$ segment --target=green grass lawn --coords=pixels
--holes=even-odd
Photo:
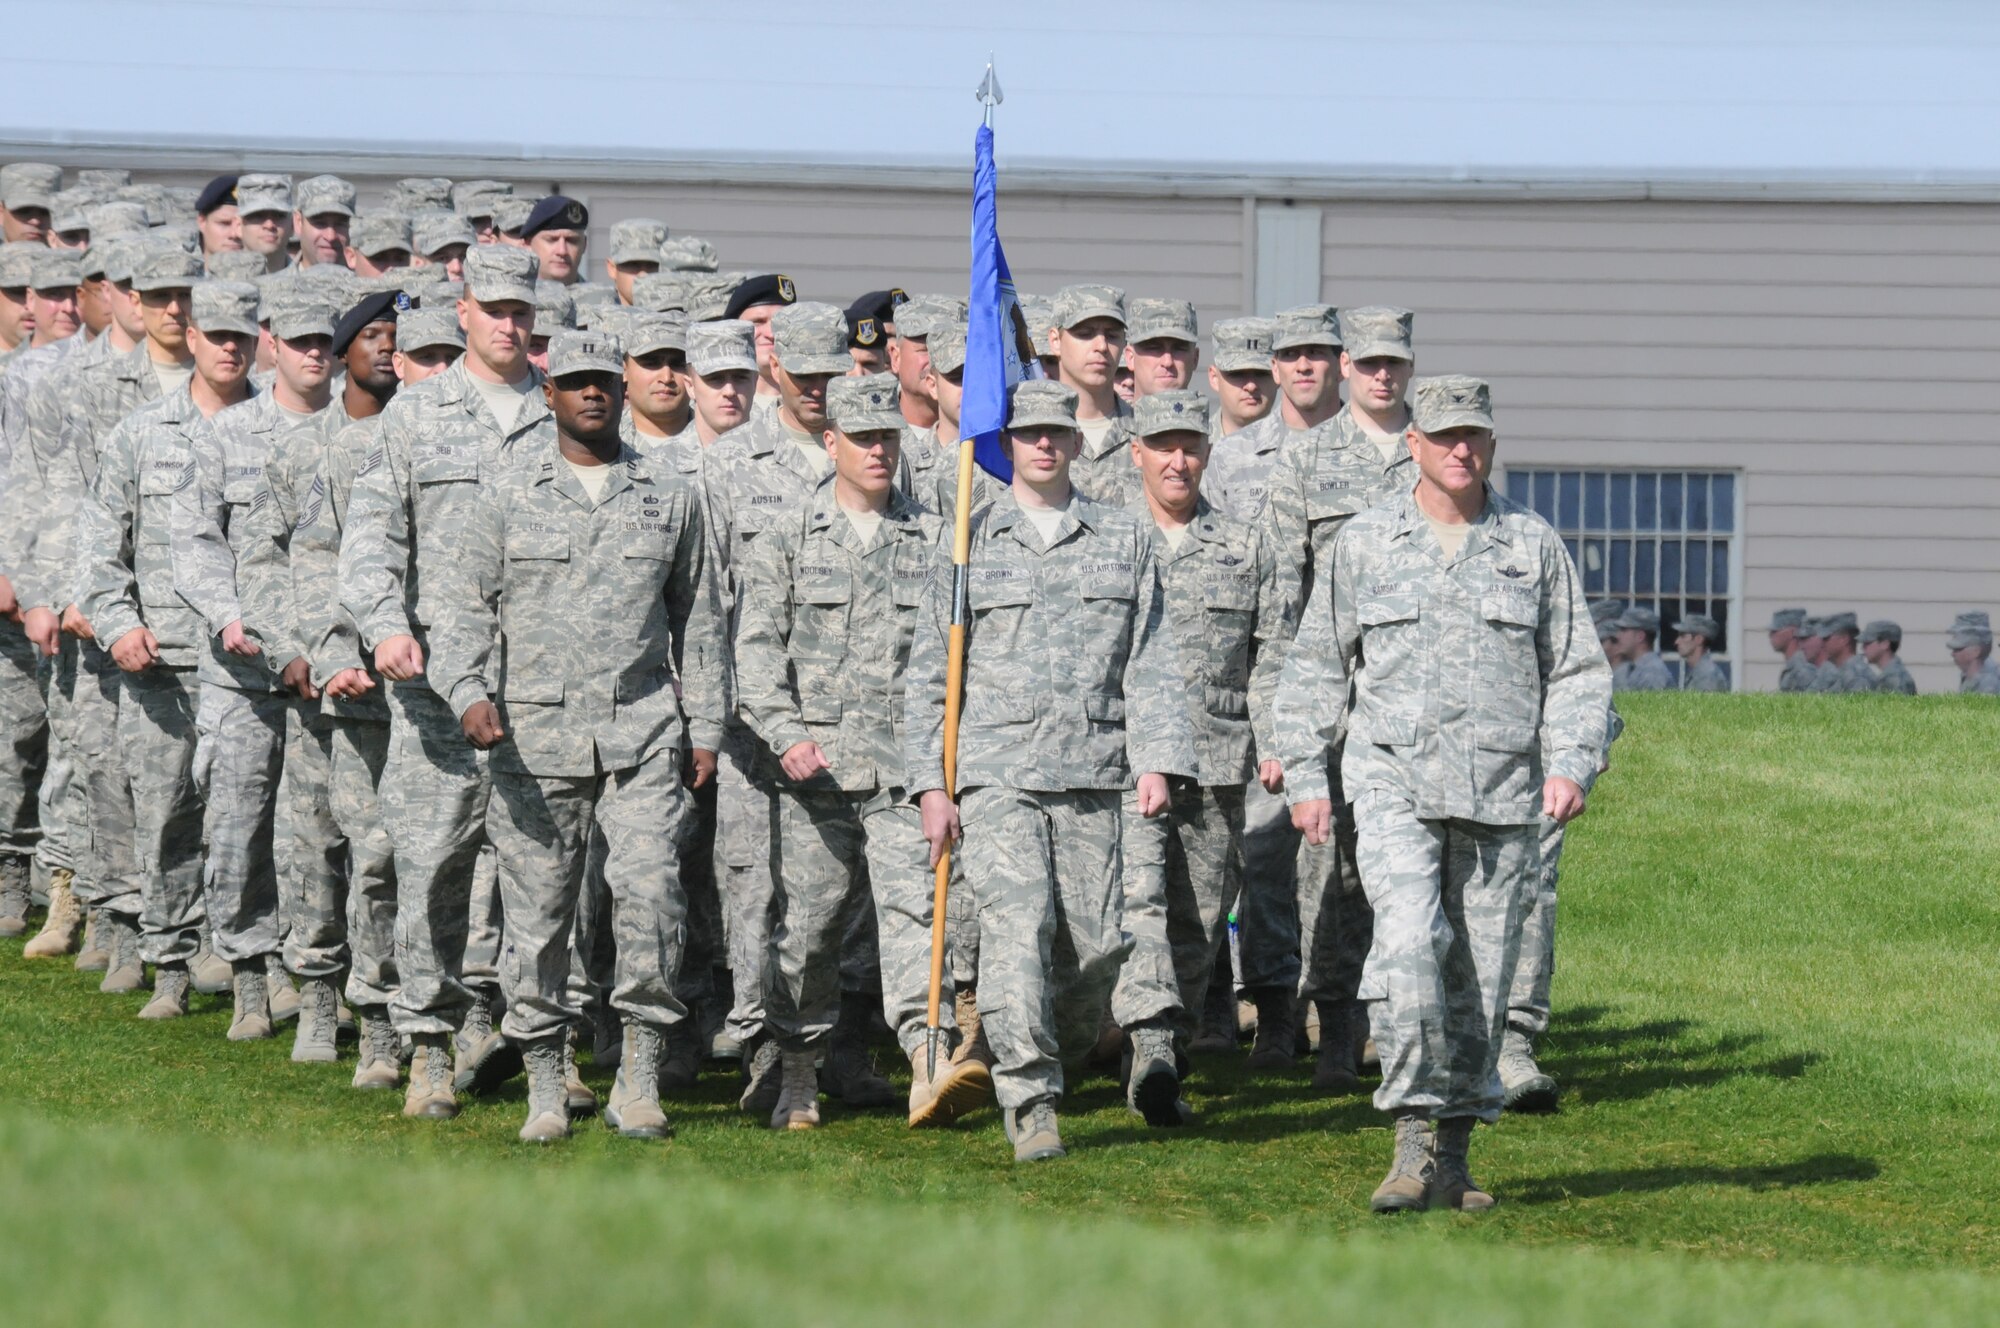
[[[1067,1160],[1015,1169],[993,1112],[948,1133],[911,1134],[895,1116],[828,1115],[812,1136],[775,1136],[732,1110],[730,1078],[712,1075],[695,1101],[669,1105],[679,1135],[665,1146],[618,1140],[590,1121],[568,1145],[542,1152],[516,1145],[521,1085],[441,1126],[401,1120],[398,1098],[347,1089],[350,1067],[292,1067],[287,1042],[226,1044],[223,1000],[196,997],[196,1017],[161,1027],[130,1018],[142,998],[107,998],[65,964],[24,965],[16,941],[0,949],[0,1322],[548,1322],[652,1312],[686,1322],[1093,1321],[1294,1322],[1351,1312],[1398,1323],[1942,1323],[2000,1318],[2000,1066],[1995,863],[2000,860],[2000,707],[1970,699],[1659,697],[1622,702],[1630,728],[1565,856],[1556,1020],[1544,1061],[1566,1090],[1561,1115],[1507,1120],[1475,1138],[1475,1171],[1502,1202],[1491,1215],[1371,1219],[1364,1205],[1387,1163],[1388,1131],[1365,1099],[1316,1100],[1298,1075],[1249,1077],[1229,1057],[1203,1061],[1190,1094],[1203,1123],[1190,1133],[1149,1132],[1101,1079],[1066,1104]]]

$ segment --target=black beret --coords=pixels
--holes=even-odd
[[[790,305],[797,302],[797,292],[790,277],[780,274],[768,274],[748,278],[739,285],[732,294],[723,315],[724,319],[737,319],[749,308],[767,305]]]
[[[583,204],[564,195],[557,194],[545,197],[536,204],[521,228],[520,234],[525,240],[546,229],[565,229],[579,231],[587,229],[589,222],[589,211]]]
[[[370,324],[379,321],[395,322],[401,310],[414,307],[408,295],[396,289],[368,294],[343,315],[335,326],[332,344],[333,355],[343,356],[361,331]]]
[[[901,287],[867,292],[851,304],[845,312],[850,332],[848,345],[852,348],[869,349],[885,343],[887,326],[895,323],[895,310],[909,299]]]
[[[205,216],[223,206],[236,203],[235,192],[239,177],[233,173],[215,177],[203,188],[196,202],[197,215]]]

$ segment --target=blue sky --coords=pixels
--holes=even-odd
[[[2000,175],[2000,5],[1940,0],[1626,3],[1284,0],[1086,4],[1023,0],[1003,5],[634,3],[630,0],[410,0],[5,0],[0,69],[9,92],[0,128],[8,137],[457,146],[615,156],[685,154],[893,163],[963,162],[979,110],[971,94],[991,50],[1007,96],[997,122],[1002,162],[1230,166],[1243,169],[1646,174],[1756,173],[1894,178]],[[83,51],[110,65],[91,73]]]

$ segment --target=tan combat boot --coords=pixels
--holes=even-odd
[[[17,937],[25,934],[28,927],[27,919],[32,903],[28,858],[17,855],[0,856],[0,937]]]
[[[451,1056],[447,1046],[449,1035],[434,1033],[416,1034],[405,1103],[402,1114],[407,1117],[446,1120],[456,1117],[460,1110],[452,1086]]]
[[[99,926],[100,910],[93,908],[88,910],[82,940],[74,964],[75,971],[101,973],[107,971],[109,966],[109,953],[104,947]]]
[[[672,1131],[658,1098],[660,1066],[665,1040],[663,1030],[658,1026],[634,1022],[624,1027],[616,1078],[602,1115],[607,1126],[626,1138],[665,1139]]]
[[[505,1005],[494,988],[472,988],[472,999],[465,1012],[462,1024],[454,1039],[457,1055],[453,1086],[456,1093],[481,1095],[493,1093],[522,1071],[520,1049],[499,1031],[498,1022],[504,1017]]]
[[[145,985],[145,969],[139,948],[139,935],[135,917],[101,911],[99,919],[100,942],[107,953],[107,970],[98,990],[105,994],[125,994],[142,990]]]
[[[267,1002],[273,1024],[297,1018],[301,1007],[301,999],[289,973],[284,968],[280,955],[275,952],[266,955],[264,960],[267,983]]]
[[[23,958],[52,958],[69,954],[76,946],[84,921],[84,911],[76,899],[73,890],[73,874],[68,868],[59,868],[52,873],[49,889],[49,902],[46,920],[40,933],[28,942],[23,951]]]
[[[156,966],[153,998],[140,1010],[138,1018],[150,1020],[160,1020],[178,1018],[187,1015],[191,980],[188,966],[183,963],[169,963]]]
[[[1503,1088],[1503,1105],[1505,1110],[1523,1113],[1553,1113],[1559,1107],[1559,1089],[1556,1081],[1541,1069],[1535,1058],[1533,1044],[1525,1032],[1510,1027],[1504,1030],[1502,1048],[1497,1067]]]
[[[354,1089],[368,1091],[388,1090],[397,1086],[401,1073],[399,1040],[394,1029],[386,1006],[361,1006],[356,1011],[360,1037],[357,1064],[352,1081]]]
[[[300,994],[301,1007],[290,1059],[296,1063],[331,1063],[336,1061],[339,1001],[332,981],[322,978],[309,978],[303,983]]]
[[[779,1097],[770,1117],[771,1128],[781,1130],[803,1130],[815,1128],[821,1123],[818,1101],[819,1087],[815,1052],[809,1049],[780,1051],[781,1077]]]
[[[1395,1119],[1395,1151],[1391,1170],[1371,1198],[1371,1211],[1382,1214],[1425,1210],[1428,1206],[1429,1186],[1436,1167],[1433,1132],[1429,1121],[1415,1114],[1404,1114]]]
[[[1436,1123],[1435,1166],[1429,1189],[1429,1201],[1436,1206],[1468,1212],[1484,1211],[1493,1207],[1496,1201],[1491,1194],[1483,1191],[1469,1173],[1469,1142],[1476,1122],[1473,1117],[1442,1118]]]
[[[564,1071],[564,1034],[557,1033],[522,1043],[522,1053],[529,1080],[527,1118],[517,1137],[523,1142],[549,1143],[569,1138],[570,1129]]]
[[[1066,1156],[1066,1151],[1061,1141],[1054,1101],[1049,1098],[1040,1098],[1011,1111],[1003,1110],[1003,1121],[1007,1138],[1013,1146],[1016,1163],[1045,1161]]]
[[[231,1042],[268,1039],[275,1035],[269,1001],[269,988],[263,959],[259,957],[234,963],[234,1012],[226,1036]]]
[[[566,1029],[561,1042],[562,1071],[567,1109],[571,1116],[595,1115],[600,1107],[596,1093],[584,1083],[577,1068],[575,1053],[575,1046],[578,1033],[575,1024]]]

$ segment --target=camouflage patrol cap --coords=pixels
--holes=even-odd
[[[201,190],[193,186],[161,186],[157,191],[158,207],[148,204],[150,213],[158,220],[183,222],[191,224],[197,220],[196,203]]]
[[[191,289],[190,318],[192,325],[205,333],[233,332],[253,336],[258,334],[259,291],[256,286],[244,282],[205,280],[194,283]]]
[[[900,408],[900,390],[898,381],[893,374],[879,373],[859,377],[849,376],[835,379],[828,385],[826,404],[828,418],[839,431],[850,436],[875,430],[901,430],[905,423]]]
[[[1148,438],[1168,433],[1194,431],[1206,438],[1210,425],[1209,399],[1204,393],[1191,389],[1174,389],[1142,396],[1134,405],[1132,429],[1136,436]]]
[[[677,310],[685,313],[688,309],[690,282],[678,273],[658,272],[641,275],[633,282],[632,299],[634,307],[655,312]]]
[[[53,209],[55,196],[62,189],[62,172],[60,167],[44,163],[16,162],[0,167],[0,205],[12,210],[31,208]]]
[[[145,232],[149,223],[149,217],[144,205],[123,201],[108,201],[93,205],[87,210],[86,220],[93,242],[114,236]]]
[[[926,343],[932,369],[940,375],[948,375],[962,371],[966,355],[967,325],[961,322],[947,321],[934,323]]]
[[[1588,606],[1592,619],[1597,622],[1613,621],[1625,612],[1628,606],[1626,600],[1618,597],[1593,601]]]
[[[726,317],[731,300],[740,279],[737,274],[719,274],[708,278],[689,281],[686,286],[686,311],[693,321],[721,320],[728,321]]]
[[[668,238],[668,226],[662,221],[649,218],[632,218],[613,223],[610,234],[610,261],[615,264],[642,262],[658,264],[661,260],[660,250]]]
[[[536,280],[533,290],[533,302],[535,306],[535,322],[533,335],[553,337],[559,330],[576,328],[576,305],[569,287],[553,280]]]
[[[1975,610],[1961,612],[1954,617],[1954,626],[1969,626],[1976,629],[1991,631],[1990,615],[1987,611]]]
[[[1336,316],[1342,347],[1352,359],[1386,358],[1414,362],[1413,339],[1414,316],[1412,311],[1390,307],[1369,306],[1340,310]]]
[[[1903,634],[1900,625],[1890,620],[1871,620],[1860,632],[1858,641],[1863,644],[1878,641],[1885,641],[1896,647],[1901,645]]]
[[[288,267],[275,271],[262,273],[248,279],[248,283],[256,287],[261,295],[257,317],[260,324],[269,322],[275,302],[300,286],[300,268]],[[210,280],[217,279],[211,274]]]
[[[1252,370],[1270,372],[1271,356],[1276,329],[1275,320],[1262,318],[1242,318],[1219,321],[1211,331],[1211,356],[1214,367],[1224,373]]]
[[[33,257],[36,252],[46,250],[47,246],[37,241],[9,241],[0,244],[0,290],[25,290],[31,283]]]
[[[1054,295],[1054,327],[1066,330],[1094,317],[1108,317],[1123,325],[1127,323],[1125,291],[1113,286],[1084,283],[1064,287]]]
[[[474,179],[448,185],[447,196],[436,205],[449,208],[468,221],[482,217],[497,219],[499,200],[513,196],[514,187],[511,183],[488,179]]]
[[[450,210],[430,209],[413,218],[410,224],[410,250],[429,259],[452,244],[463,244],[469,247],[476,243],[476,236],[470,222],[463,216]]]
[[[779,364],[791,375],[846,374],[853,368],[853,361],[847,350],[848,330],[842,310],[834,305],[817,302],[802,302],[784,307],[772,317],[773,353]]]
[[[1192,303],[1184,300],[1141,297],[1128,301],[1127,340],[1133,344],[1154,340],[1169,340],[1199,346],[1198,316]]]
[[[148,209],[149,217],[157,222],[166,220],[169,201],[165,187],[154,184],[137,184],[120,187],[111,197],[116,201],[136,202]]]
[[[1805,640],[1824,637],[1826,633],[1823,619],[1809,616],[1801,623],[1797,633],[1798,640]]]
[[[622,339],[626,355],[635,358],[664,350],[686,352],[688,348],[689,324],[684,313],[657,313],[649,311],[631,310],[627,318]]]
[[[442,307],[423,307],[401,313],[397,319],[396,349],[405,352],[440,346],[449,346],[462,351],[467,347],[454,307],[447,305]]]
[[[1675,622],[1672,629],[1676,634],[1690,633],[1702,636],[1713,646],[1720,645],[1722,638],[1722,630],[1719,623],[1712,616],[1701,614],[1690,614]]]
[[[1946,632],[1947,649],[1956,650],[1968,647],[1990,647],[1994,637],[1990,628],[1973,622],[1957,621]]]
[[[82,281],[82,251],[57,249],[39,245],[39,251],[29,255],[29,287],[39,291],[50,291],[77,287]]]
[[[1656,635],[1660,627],[1660,619],[1656,611],[1642,606],[1634,606],[1625,610],[1615,622],[1622,629],[1634,629]]]
[[[134,290],[145,292],[167,289],[190,289],[203,279],[203,261],[177,244],[147,244],[134,258],[131,284]],[[0,250],[0,257],[4,257],[4,250]]]
[[[601,332],[570,329],[564,329],[555,333],[549,343],[548,370],[550,377],[558,379],[574,374],[599,373],[615,376],[622,375],[622,352],[615,339]]]
[[[61,233],[89,230],[88,211],[90,207],[101,201],[98,195],[93,191],[74,186],[60,191],[56,196],[51,211],[51,230]]]
[[[733,371],[756,371],[754,326],[746,320],[719,320],[691,323],[685,336],[689,370],[702,377]]]
[[[1341,345],[1337,308],[1330,304],[1307,304],[1278,311],[1272,348],[1274,352],[1295,348],[1317,346],[1339,349]]]
[[[576,326],[581,329],[598,331],[615,337],[623,347],[626,343],[626,333],[630,323],[630,315],[641,312],[615,303],[576,303]]]
[[[80,274],[85,281],[106,278],[114,254],[134,237],[123,235],[113,235],[100,240],[96,239],[82,252]],[[129,274],[129,259],[126,267]]]
[[[1830,615],[1822,620],[1822,635],[1830,637],[1836,634],[1844,633],[1853,636],[1858,636],[1859,626],[1857,615],[1849,610]]]
[[[276,173],[250,173],[239,176],[235,191],[239,215],[246,217],[266,212],[292,213],[292,183],[289,176]]]
[[[112,282],[130,285],[135,258],[148,241],[144,234],[116,235],[93,244],[91,254],[101,255],[102,275]],[[90,264],[87,255],[86,276]]]
[[[265,256],[248,250],[230,250],[208,255],[205,261],[206,274],[209,278],[254,282],[268,274],[268,262]]]
[[[395,181],[387,192],[383,210],[410,214],[430,208],[448,209],[452,207],[452,182],[446,177],[404,177]]]
[[[315,336],[332,337],[337,320],[336,307],[324,297],[323,293],[305,289],[302,283],[295,283],[293,288],[271,298],[268,322],[273,338],[286,341]]]
[[[949,296],[933,294],[920,294],[912,296],[897,308],[895,321],[897,337],[913,341],[927,339],[936,324],[950,321],[965,322],[968,314],[965,302]]]
[[[579,315],[587,308],[618,305],[617,292],[614,286],[602,283],[580,282],[567,287]]]
[[[112,191],[131,185],[131,172],[124,168],[83,168],[76,171],[76,185],[97,191],[107,199]]]
[[[496,245],[478,245],[469,251],[464,262],[463,277],[467,297],[482,303],[517,301],[532,304],[536,303],[536,282],[539,266],[536,256],[525,247]]]
[[[1008,393],[1007,429],[1060,428],[1074,431],[1079,428],[1075,413],[1079,397],[1074,389],[1053,380],[1027,380],[1011,386]]]
[[[708,240],[695,236],[681,236],[663,240],[658,255],[662,271],[715,272],[719,270],[719,258],[714,247]]]
[[[530,217],[539,199],[510,196],[493,199],[491,216],[494,226],[500,231],[517,235]]]
[[[1768,631],[1774,632],[1788,628],[1797,629],[1804,625],[1807,614],[1803,607],[1780,608],[1772,614]]]
[[[351,182],[337,175],[322,174],[307,178],[298,184],[295,191],[296,211],[308,218],[330,214],[352,217],[356,215],[356,188]]]
[[[1621,630],[1616,620],[1612,619],[1598,620],[1595,625],[1597,638],[1601,644],[1616,640]]]
[[[1046,357],[1053,355],[1050,333],[1054,320],[1054,304],[1050,298],[1032,295],[1020,295],[1018,299],[1023,320],[1028,330],[1035,356]]]
[[[150,231],[148,237],[165,244],[176,245],[189,254],[198,258],[202,255],[201,237],[196,222],[171,222],[154,226]]]
[[[349,244],[359,253],[370,258],[395,250],[412,251],[412,221],[407,215],[396,212],[374,212],[357,217],[350,226]]]
[[[1459,427],[1471,427],[1493,431],[1494,423],[1491,412],[1490,389],[1485,380],[1463,375],[1441,375],[1417,379],[1413,386],[1412,421],[1417,429],[1428,434]]]

